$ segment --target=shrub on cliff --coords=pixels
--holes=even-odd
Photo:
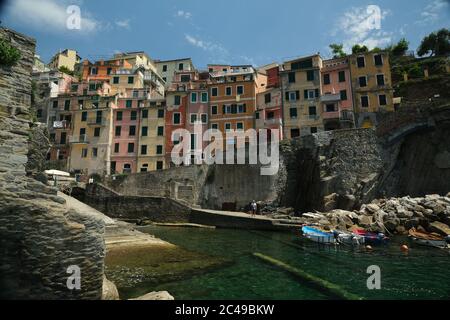
[[[0,42],[0,65],[3,66],[12,66],[14,65],[20,60],[21,56],[20,51],[9,43],[3,39],[1,39]]]

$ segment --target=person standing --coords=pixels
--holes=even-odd
[[[253,216],[255,216],[257,211],[257,204],[255,200],[253,200],[251,204],[252,217]]]

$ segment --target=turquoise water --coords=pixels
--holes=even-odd
[[[189,276],[179,281],[153,285],[148,291],[167,290],[178,299],[326,299],[330,297],[289,274],[254,257],[253,253],[258,252],[271,257],[335,284],[349,292],[367,299],[448,299],[450,295],[450,253],[444,250],[411,246],[409,253],[401,252],[400,245],[409,241],[405,238],[395,238],[388,247],[375,247],[371,253],[362,248],[354,248],[342,246],[319,246],[306,240],[301,239],[293,233],[284,233],[217,229],[198,229],[155,227],[151,226],[140,229],[186,249],[198,252],[227,258],[233,261],[231,265],[198,275]],[[366,283],[368,276],[366,269],[372,265],[378,265],[381,269],[381,290],[368,290]]]

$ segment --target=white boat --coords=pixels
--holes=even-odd
[[[336,244],[337,242],[335,235],[331,232],[325,232],[315,228],[304,226],[306,227],[302,227],[303,236],[312,241],[323,244]]]
[[[334,231],[335,234],[339,243],[341,243],[349,245],[361,245],[365,243],[365,237],[363,236],[351,233],[339,231]]]

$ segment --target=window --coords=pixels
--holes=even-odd
[[[136,126],[132,125],[134,126],[130,126],[129,129],[129,136],[135,136],[136,134]]]
[[[288,101],[295,101],[300,99],[299,95],[299,91],[291,91],[293,92],[288,92],[286,93],[287,97],[286,97]]]
[[[385,81],[384,74],[378,74],[377,77],[377,82],[378,86],[383,86],[385,85]]]
[[[162,71],[165,72],[167,72],[168,68],[168,66],[167,65],[163,65]]]
[[[218,107],[217,105],[213,105],[212,107],[211,105],[211,114],[216,115],[218,114]]]
[[[290,108],[290,118],[292,119],[296,119],[297,117],[297,108]]]
[[[346,78],[345,71],[340,71],[338,75],[339,79],[339,82],[345,82],[346,80]]]
[[[367,85],[367,77],[365,76],[360,76],[358,82],[359,80],[359,87],[366,87]]]
[[[273,112],[268,112],[267,115],[267,119],[273,119],[275,115],[276,114],[272,111]]]
[[[216,123],[212,123],[211,125],[211,129],[216,130],[218,129],[218,124]]]
[[[123,173],[131,173],[131,164],[124,164],[123,169]]]
[[[207,124],[208,120],[208,115],[203,113],[202,115],[201,113],[201,121],[203,124]]]
[[[87,114],[88,116],[87,112],[82,112],[81,117],[81,121],[83,122],[87,121]]]
[[[225,123],[225,131],[230,131],[231,129],[231,123]]]
[[[128,143],[128,153],[134,153],[134,143]]]
[[[226,96],[231,96],[232,94],[232,87],[226,87],[226,91],[224,92],[226,92]]]
[[[167,77],[164,77],[162,78],[164,82],[167,82]]]
[[[293,129],[291,129],[291,138],[299,137],[300,135],[300,130],[297,128]]]
[[[206,92],[202,92],[201,95],[201,102],[208,102],[208,93]]]
[[[163,154],[163,146],[161,145],[157,145],[156,148],[156,154],[159,155]]]
[[[53,102],[53,108],[57,108],[58,106],[58,101],[56,100],[54,101]]]
[[[308,59],[301,61],[292,63],[291,65],[291,69],[294,70],[310,68],[312,68],[313,64],[313,63],[312,59]]]
[[[266,104],[271,102],[271,93],[267,93],[266,95],[265,93],[265,102]]]
[[[83,148],[81,151],[81,158],[87,158],[88,150],[87,148]]]
[[[98,156],[98,148],[92,148],[92,157],[95,158]]]
[[[317,114],[317,111],[315,106],[310,106],[309,109],[309,118],[311,119],[315,119]]]
[[[121,78],[117,77],[113,77],[113,84],[119,84],[119,79]]]
[[[360,68],[364,68],[365,66],[365,57],[363,56],[359,56],[361,57],[357,57],[357,67]]]
[[[119,143],[115,143],[114,147],[114,151],[115,153],[119,153],[120,149],[120,144]]]
[[[296,76],[295,72],[290,72],[288,75],[288,82],[291,83],[295,83],[296,81]]]
[[[244,123],[242,122],[238,122],[236,125],[236,129],[239,130],[244,130]]]
[[[243,95],[244,93],[244,86],[237,86],[237,94],[239,95]]]
[[[147,155],[147,145],[141,145],[141,155]]]
[[[197,101],[197,94],[196,92],[192,92],[191,95],[191,103],[196,103]]]
[[[132,93],[133,97],[134,98],[138,98],[139,96],[139,91],[135,90],[134,89]]]
[[[174,105],[179,106],[181,103],[181,96],[177,95],[175,95],[174,98]]]
[[[317,133],[318,130],[317,127],[310,127],[310,133],[312,134]]]
[[[155,169],[160,170],[164,169],[163,168],[163,162],[161,161],[157,161],[157,168]]]
[[[116,115],[116,121],[122,121],[123,117],[123,113],[122,111],[118,111]]]
[[[330,78],[330,74],[324,74],[323,79],[324,86],[325,85],[327,85],[331,83]]]
[[[305,100],[314,100],[316,96],[316,94],[315,90],[305,90],[304,95]]]
[[[96,84],[94,83],[90,83],[89,86],[89,91],[95,91],[96,89]]]
[[[130,76],[132,77],[128,77],[128,84],[133,84],[134,82],[134,76]]]
[[[145,126],[141,128],[141,136],[145,137],[148,136],[148,128],[149,127]]]
[[[181,122],[181,114],[179,113],[174,113],[173,116],[173,124],[180,124]]]
[[[157,113],[158,111],[158,118],[164,118],[165,114],[164,109],[158,109]]]
[[[189,82],[191,79],[190,75],[181,75],[180,78],[181,82]]]
[[[143,119],[147,119],[148,117],[148,109],[143,109],[142,112],[142,117]]]
[[[194,124],[197,120],[197,114],[191,114],[190,116],[190,120],[191,124]]]
[[[163,136],[164,134],[164,128],[163,126],[159,126],[157,129],[157,135],[159,136]]]
[[[347,95],[347,91],[345,90],[341,90],[340,93],[340,98],[342,101],[346,101],[348,99]]]
[[[121,135],[121,126],[116,126],[115,131],[115,135],[116,137],[120,137]]]
[[[80,128],[80,132],[79,130],[80,134],[80,139],[81,137],[86,135],[86,128]]]
[[[68,111],[66,110],[70,110],[70,106],[71,102],[70,100],[65,100],[64,109],[64,110]]]
[[[364,107],[369,107],[369,101],[368,96],[361,96],[361,106]]]
[[[211,96],[216,97],[218,96],[218,88],[211,88]]]
[[[112,161],[111,164],[111,174],[114,174],[116,171],[116,167],[117,163],[114,161]]]
[[[73,92],[77,92],[78,90],[78,85],[74,84],[72,85],[71,86],[71,91]]]
[[[315,78],[314,74],[314,70],[308,70],[307,73],[307,81],[314,81]]]
[[[178,70],[179,68],[179,72],[180,71],[184,70],[184,64],[183,63],[179,63]]]
[[[130,115],[130,119],[131,121],[135,121],[137,118],[137,111],[131,111]]]
[[[101,129],[102,128],[96,127],[94,130],[94,137],[100,137]]]
[[[386,106],[387,104],[387,100],[386,95],[379,95],[378,98],[380,107],[381,106]]]
[[[91,75],[97,75],[98,71],[97,73],[97,68],[91,68]]]
[[[334,112],[336,111],[335,106],[335,104],[327,104],[326,107],[326,112]]]
[[[107,75],[110,75],[112,72],[112,68],[107,68]]]
[[[381,54],[376,54],[378,55],[374,55],[374,60],[375,66],[382,66],[383,64],[383,59]]]
[[[148,170],[148,164],[143,164],[141,170],[139,171],[143,172],[147,172]]]
[[[246,113],[246,106],[245,104],[242,104],[238,105],[237,113]]]
[[[132,102],[134,101],[130,100],[126,100],[126,108],[132,108]]]

